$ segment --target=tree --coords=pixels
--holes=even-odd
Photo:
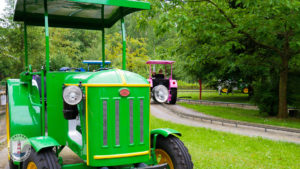
[[[282,118],[287,117],[287,85],[289,66],[291,60],[300,54],[300,40],[299,36],[300,26],[300,15],[299,11],[300,1],[284,0],[275,0],[271,1],[257,0],[175,0],[173,1],[152,1],[154,10],[159,11],[160,16],[159,23],[156,24],[156,28],[162,33],[167,32],[169,27],[177,27],[178,37],[177,41],[178,45],[177,55],[180,55],[189,60],[192,68],[191,72],[197,74],[201,68],[198,64],[205,65],[214,66],[214,69],[219,68],[219,72],[238,71],[243,70],[250,74],[255,78],[256,73],[267,71],[278,70],[279,74],[279,101],[278,116]],[[238,64],[250,59],[257,69],[252,73],[248,70],[246,70]],[[149,16],[154,15],[150,12]]]

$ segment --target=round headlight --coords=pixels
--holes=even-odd
[[[63,91],[63,98],[66,103],[70,105],[75,105],[79,103],[82,99],[82,93],[81,89],[77,86],[70,86],[66,87]]]

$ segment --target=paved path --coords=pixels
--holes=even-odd
[[[189,114],[195,114],[199,115],[199,112],[177,105],[169,105],[163,106],[159,104],[152,104],[151,107],[151,114],[158,118],[180,124],[191,126],[208,128],[214,130],[226,132],[254,137],[258,137],[257,136],[273,140],[280,141],[290,142],[300,144],[300,134],[281,131],[269,130],[266,133],[264,129],[260,128],[245,126],[240,126],[236,129],[235,125],[229,124],[225,124],[223,125],[219,122],[213,122],[212,125],[210,121],[202,121],[184,118],[183,118],[179,116],[175,113],[171,111],[172,110],[166,107],[171,106],[172,106],[172,109],[175,108]],[[204,116],[210,117],[212,117],[207,115],[200,113]]]

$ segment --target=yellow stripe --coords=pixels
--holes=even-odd
[[[136,156],[140,156],[149,154],[149,151],[145,151],[143,152],[131,153],[125,154],[109,155],[95,155],[94,158],[96,160],[106,159],[119,158],[132,157]]]
[[[118,70],[118,72],[121,78],[123,84],[126,84],[126,82],[124,74],[122,71]]]
[[[150,87],[150,84],[82,84],[82,86],[89,87]],[[67,86],[78,86],[78,84],[64,84]]]
[[[9,113],[8,100],[6,103],[6,122],[7,136],[7,142],[8,150],[10,150],[10,132],[9,117]],[[10,153],[8,153],[8,158],[10,161]]]
[[[87,151],[87,165],[89,165],[89,148],[88,133],[88,87],[85,87],[86,101],[86,137]]]

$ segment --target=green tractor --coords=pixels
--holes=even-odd
[[[131,169],[135,168],[152,169],[193,169],[191,157],[183,143],[178,138],[181,134],[177,131],[170,129],[150,129],[150,85],[146,79],[135,73],[126,71],[126,43],[124,17],[129,14],[137,11],[150,9],[150,3],[131,0],[17,0],[14,13],[14,21],[20,21],[24,23],[24,42],[25,54],[24,58],[25,68],[18,79],[8,79],[7,84],[7,131],[9,168],[14,169],[61,169]],[[122,70],[110,68],[93,72],[59,71],[50,71],[49,52],[49,27],[74,28],[96,30],[102,31],[102,63],[105,64],[105,28],[110,28],[121,19],[121,28],[123,43]],[[45,68],[33,72],[28,62],[27,37],[27,25],[45,27],[46,59]],[[66,164],[60,154],[64,147],[69,147],[82,161],[74,164]]]

